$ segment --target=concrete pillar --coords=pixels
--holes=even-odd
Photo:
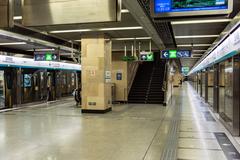
[[[104,35],[98,35],[96,36],[86,36],[82,37],[81,41],[82,57],[81,55],[82,73],[82,113],[103,113],[111,111],[112,105],[111,75],[112,69],[111,65],[112,59],[112,46],[111,41],[106,41]]]

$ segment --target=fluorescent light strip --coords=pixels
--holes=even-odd
[[[109,28],[105,28],[97,29],[100,31],[109,31],[122,30],[132,30],[143,29],[143,27],[139,26],[135,27],[123,27]]]
[[[119,41],[130,40],[149,40],[153,38],[149,37],[137,37],[135,38],[112,38],[111,40],[115,41]]]
[[[83,32],[98,31],[108,31],[123,30],[134,30],[143,29],[143,27],[139,26],[136,26],[132,27],[123,27],[107,28],[102,28],[88,29],[84,29],[68,30],[63,30],[51,31],[48,33],[70,33],[79,32]]]
[[[16,20],[22,20],[22,16],[14,16],[13,19]]]
[[[48,32],[50,33],[67,33],[80,32],[88,32],[93,30],[90,29],[80,29],[76,30],[63,30],[53,31]]]
[[[191,54],[194,56],[202,56],[204,54]]]
[[[123,9],[122,8],[121,13],[129,13],[129,10],[127,9]]]
[[[119,41],[132,40],[150,40],[153,38],[149,37],[138,37],[134,38],[118,38],[106,39],[104,40],[108,40]],[[76,40],[74,41],[81,42],[81,38],[80,40]]]
[[[182,21],[172,21],[171,23],[172,25],[187,24],[194,24],[209,23],[219,23],[226,22],[230,22],[233,20],[231,19],[214,19],[210,20],[196,20]]]
[[[194,38],[215,38],[220,36],[218,35],[190,35],[186,36],[175,36],[176,39],[181,39]]]
[[[27,51],[55,51],[55,49],[51,48],[53,49],[49,49],[45,48],[47,49],[36,49],[35,50],[33,49]]]
[[[24,45],[28,43],[25,42],[11,42],[7,43],[0,43],[0,46],[4,46],[13,45]]]
[[[208,50],[194,50],[191,52],[206,52]]]
[[[192,44],[194,45],[188,44],[180,44],[182,45],[177,45],[177,47],[207,47],[213,45],[211,44]]]

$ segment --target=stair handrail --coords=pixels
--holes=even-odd
[[[137,72],[138,66],[139,68],[139,63],[137,62],[134,62],[129,64],[134,65],[130,67],[130,71],[131,69],[130,73],[134,73],[133,74],[131,77],[130,81],[128,82],[127,95],[128,96],[132,86],[134,80]]]
[[[167,86],[167,78],[166,80],[167,72],[167,63],[165,63],[164,73],[163,82],[162,91],[166,92]]]

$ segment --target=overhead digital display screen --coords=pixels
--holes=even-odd
[[[232,9],[232,0],[153,0],[152,11],[154,15],[155,16],[159,17],[163,17],[186,16],[193,16],[217,14],[227,14],[231,13]]]
[[[209,10],[227,9],[228,7],[227,1],[225,0],[155,0],[155,11],[156,13],[169,12],[173,12],[190,11]]]

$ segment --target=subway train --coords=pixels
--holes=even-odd
[[[28,104],[34,104],[41,103],[49,101],[54,101],[72,95],[73,90],[80,87],[81,75],[81,65],[77,64],[58,62],[36,61],[32,59],[26,58],[22,58],[10,56],[0,55],[0,110],[20,107],[24,106]]]

